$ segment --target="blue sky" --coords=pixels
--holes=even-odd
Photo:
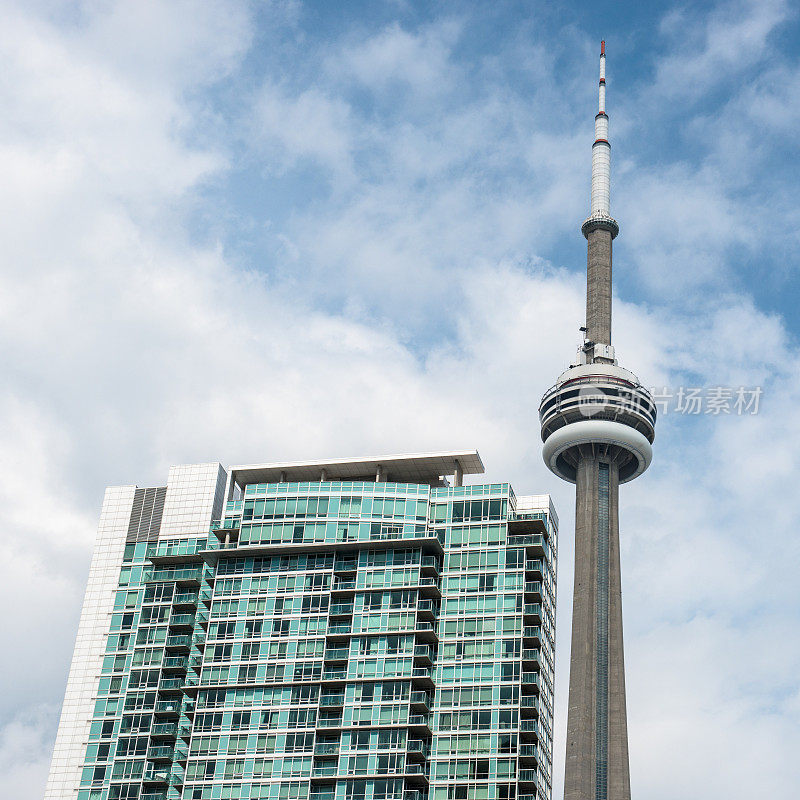
[[[159,485],[172,463],[255,461],[478,447],[491,480],[511,480],[518,494],[552,492],[562,521],[557,660],[556,795],[562,780],[571,586],[573,496],[541,464],[536,415],[539,398],[573,356],[583,312],[585,244],[578,227],[586,215],[599,38],[608,42],[608,99],[613,147],[612,209],[622,228],[615,245],[615,343],[620,360],[653,387],[764,387],[758,415],[661,415],[652,469],[623,491],[621,517],[632,783],[640,798],[792,798],[800,782],[800,594],[797,587],[800,447],[798,341],[798,130],[800,115],[798,13],[789,2],[558,4],[511,2],[91,1],[0,2],[0,163],[0,347],[5,379],[0,390],[0,608],[0,637],[15,646],[0,664],[0,796],[28,800],[42,796],[103,490],[109,484]]]

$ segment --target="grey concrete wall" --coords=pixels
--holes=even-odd
[[[618,469],[613,459],[603,458],[610,466],[609,526],[608,637],[608,765],[607,794],[597,792],[595,766],[596,743],[597,655],[598,540],[599,504],[598,477],[600,458],[587,450],[578,461],[576,494],[575,571],[569,689],[569,697],[564,800],[592,800],[604,796],[611,800],[630,800],[622,627],[620,561],[619,554]]]
[[[587,276],[586,337],[596,343],[611,344],[611,305],[612,283],[612,236],[610,231],[598,228],[589,232],[588,237]]]

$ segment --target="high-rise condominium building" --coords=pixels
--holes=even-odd
[[[464,476],[484,472],[477,451],[224,468],[217,464],[173,467],[164,488],[115,487],[107,489],[45,798],[52,800],[535,800],[551,798],[551,747],[557,518],[548,496],[516,496],[508,483],[462,485]]]

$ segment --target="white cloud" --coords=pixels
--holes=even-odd
[[[197,91],[223,75],[244,93],[253,82],[235,75],[253,39],[246,6],[211,3],[191,15],[183,3],[85,5],[75,20],[57,25],[28,7],[12,9],[0,47],[6,67],[0,81],[3,182],[0,186],[0,345],[8,386],[0,396],[2,607],[20,610],[0,620],[2,640],[18,642],[19,659],[3,664],[0,747],[0,795],[26,800],[39,797],[48,755],[47,750],[64,684],[100,493],[106,483],[162,484],[169,464],[219,458],[223,463],[477,445],[493,479],[511,479],[519,492],[553,490],[562,518],[556,792],[561,782],[571,578],[572,487],[557,484],[541,464],[536,411],[541,393],[571,359],[583,310],[582,277],[543,257],[584,213],[588,147],[569,127],[575,113],[549,62],[534,64],[550,78],[528,96],[502,84],[502,69],[490,62],[461,98],[463,70],[452,47],[461,30],[455,21],[412,30],[390,25],[356,46],[351,35],[329,43],[318,79],[304,84],[267,70],[244,149],[268,176],[313,167],[333,190],[326,203],[298,204],[274,230],[287,244],[281,279],[231,265],[223,245],[192,243],[185,223],[207,182],[222,178],[233,157]],[[764,244],[757,229],[743,238],[735,225],[743,206],[708,166],[696,176],[683,162],[659,170],[632,157],[620,208],[622,253],[633,253],[656,287],[666,274],[680,289],[652,309],[624,301],[615,306],[615,342],[622,357],[648,384],[764,384],[763,413],[751,418],[661,419],[652,472],[623,491],[623,548],[633,769],[636,792],[651,798],[751,798],[762,785],[775,800],[792,797],[797,776],[789,754],[798,746],[797,619],[794,479],[800,435],[792,415],[800,390],[793,341],[780,317],[766,314],[732,285],[710,297],[686,289],[728,277],[723,255],[730,246]],[[366,85],[379,103],[390,103],[400,83],[410,116],[370,116],[352,95]],[[702,64],[723,64],[715,16]],[[753,27],[761,52],[781,7]],[[303,10],[275,8],[282,21],[300,25]]]

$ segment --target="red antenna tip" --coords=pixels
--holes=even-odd
[[[603,39],[601,42],[601,55],[604,55],[605,53],[605,42]]]

